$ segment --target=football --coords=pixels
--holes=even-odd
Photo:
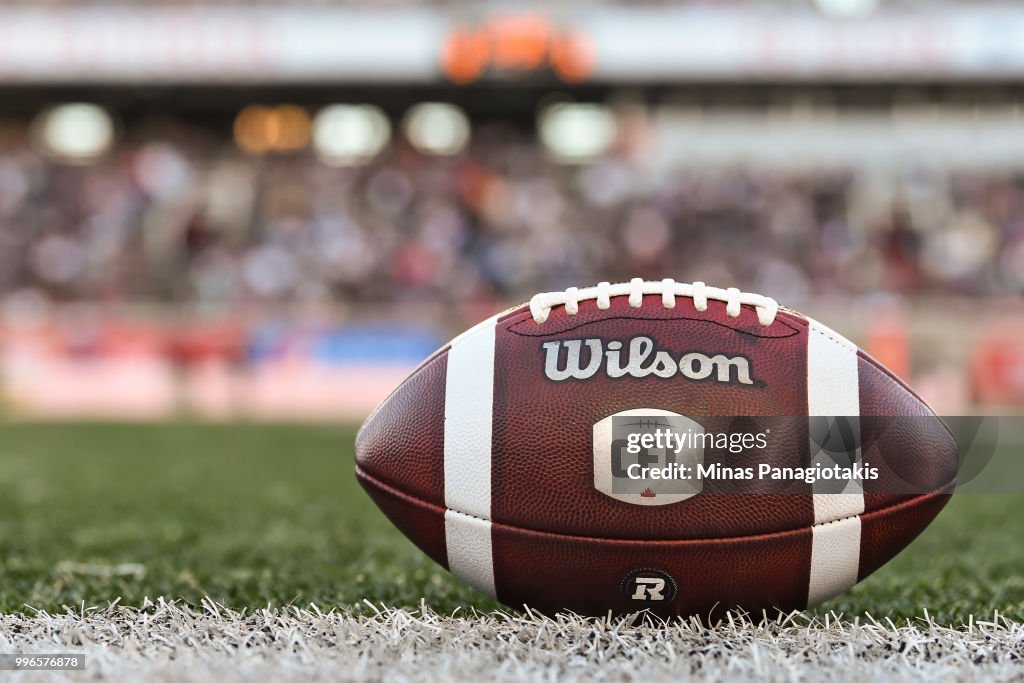
[[[477,589],[510,606],[593,615],[649,610],[656,615],[716,618],[733,608],[752,614],[803,609],[833,597],[883,565],[919,534],[943,507],[953,491],[958,459],[957,441],[921,399],[896,376],[835,331],[764,296],[702,284],[636,280],[541,294],[464,332],[423,362],[368,418],[356,438],[356,475],[370,496],[397,527],[436,562]]]

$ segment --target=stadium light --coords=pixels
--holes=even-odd
[[[389,122],[382,110],[372,105],[350,105],[338,104],[325,107],[316,116],[313,123],[313,146],[320,159],[326,164],[334,166],[347,166],[364,164],[378,155],[389,142],[391,131]]]
[[[273,113],[273,141],[275,149],[282,152],[297,151],[303,149],[309,144],[311,137],[311,123],[309,115],[304,108],[294,105],[284,105],[276,108]]]
[[[467,117],[461,109],[453,105],[445,103],[421,103],[410,109],[404,120],[405,135],[412,145],[425,154],[448,156],[457,154],[464,149],[470,137],[470,125]]]
[[[235,119],[234,134],[236,143],[243,151],[257,155],[269,152],[290,152],[300,150],[309,144],[311,123],[305,109],[294,105],[284,105],[276,107],[269,107],[258,105],[251,105],[244,108]]]
[[[608,152],[615,143],[618,136],[618,124],[612,112],[606,106],[595,104],[558,103],[545,108],[539,116],[539,130],[541,139],[548,153],[556,160],[568,163],[581,162],[598,157]]]
[[[71,103],[56,106],[41,113],[32,125],[33,137],[37,145],[44,154],[70,163],[86,163],[96,160],[108,152],[114,141],[114,124],[109,114],[102,108],[94,104],[82,103]]]

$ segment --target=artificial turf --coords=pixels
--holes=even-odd
[[[354,427],[250,424],[1,424],[0,429],[0,613],[38,608],[50,611],[104,605],[115,600],[134,606],[162,597],[198,604],[205,595],[233,608],[315,604],[320,608],[366,609],[364,601],[417,608],[422,600],[441,613],[469,607],[486,610],[498,607],[437,567],[390,525],[359,487],[353,475]],[[863,614],[900,619],[922,616],[924,608],[941,624],[991,617],[995,610],[1014,620],[1024,620],[1024,495],[968,494],[958,496],[911,547],[863,583],[818,609],[839,611],[849,619]]]

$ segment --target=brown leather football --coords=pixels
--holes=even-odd
[[[945,426],[905,384],[838,333],[763,296],[695,284],[634,281],[539,295],[468,330],[431,356],[368,417],[356,440],[356,473],[361,484],[393,523],[436,562],[481,591],[511,606],[594,615],[650,610],[659,615],[716,617],[732,607],[748,611],[803,609],[830,598],[870,574],[906,546],[946,504],[956,479],[957,444]]]

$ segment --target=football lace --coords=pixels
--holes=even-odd
[[[759,294],[743,292],[736,288],[725,289],[708,286],[703,282],[679,283],[670,278],[657,281],[645,281],[640,278],[633,278],[629,283],[616,283],[602,282],[593,287],[581,288],[571,287],[562,292],[539,293],[530,299],[529,306],[533,319],[539,324],[546,321],[553,307],[563,306],[570,317],[578,313],[580,301],[596,299],[598,309],[605,310],[611,306],[611,297],[628,296],[629,305],[634,308],[641,307],[644,295],[660,295],[664,308],[675,308],[677,296],[691,298],[697,311],[702,312],[707,310],[709,300],[725,302],[727,315],[731,317],[739,317],[742,305],[754,306],[760,325],[769,327],[774,321],[780,307],[774,299]]]

